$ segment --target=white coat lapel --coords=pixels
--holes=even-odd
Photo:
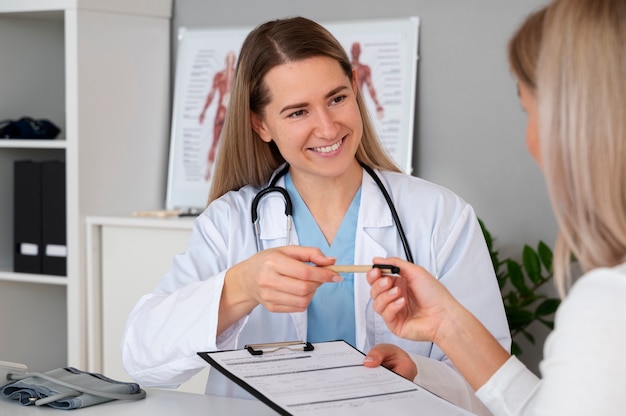
[[[373,256],[387,256],[387,250],[383,244],[389,237],[389,233],[395,229],[391,213],[382,193],[372,178],[364,171],[363,175],[361,197],[357,227],[357,232],[355,244],[355,264],[370,264]]]
[[[257,208],[259,224],[260,237],[262,242],[269,240],[286,239],[287,219],[285,215],[285,202],[281,194],[277,192],[267,193],[260,201]],[[264,249],[269,247],[263,244]],[[285,244],[283,240],[279,245]],[[275,244],[270,245],[274,246]]]
[[[363,175],[360,204],[355,245],[355,264],[371,264],[374,257],[388,257],[388,252],[383,243],[392,236],[395,229],[391,213],[379,188],[367,172],[363,171]],[[364,350],[366,343],[366,311],[370,298],[370,287],[364,274],[355,274],[355,307],[356,329],[356,348]]]

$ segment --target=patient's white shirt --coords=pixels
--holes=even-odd
[[[555,328],[546,340],[543,359],[539,366],[542,379],[538,378],[516,358],[512,357],[477,391],[477,395],[495,415],[600,415],[605,416],[626,414],[626,263],[612,268],[599,268],[588,273],[577,281],[558,309],[555,318]]]

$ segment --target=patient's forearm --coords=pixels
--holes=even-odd
[[[443,350],[474,390],[479,388],[509,359],[510,355],[491,334],[469,311],[458,305],[450,314],[449,318],[444,326],[440,329],[434,342]]]

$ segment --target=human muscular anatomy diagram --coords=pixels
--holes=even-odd
[[[373,84],[371,69],[368,65],[361,63],[359,60],[361,52],[361,46],[359,42],[354,42],[351,48],[352,64],[356,72],[357,76],[358,87],[362,92],[365,85],[370,96],[375,104],[377,116],[382,119],[384,115],[384,110],[377,97],[377,93]]]
[[[218,105],[215,114],[212,142],[208,152],[205,178],[206,182],[210,180],[213,165],[221,132],[223,126],[235,72],[236,55],[233,51],[229,51],[225,58],[225,68],[214,75],[211,89],[206,98],[205,103],[199,117],[199,123],[203,125],[207,111],[217,94]]]

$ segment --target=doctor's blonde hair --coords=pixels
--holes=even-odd
[[[223,130],[221,134],[218,152],[208,204],[230,190],[237,190],[246,185],[262,186],[268,181],[272,173],[285,161],[273,142],[265,143],[252,128],[251,117],[252,112],[262,116],[266,105],[269,103],[269,92],[264,82],[264,76],[273,68],[284,63],[295,62],[318,56],[324,56],[337,60],[348,79],[353,82],[352,65],[343,47],[329,31],[317,23],[302,17],[295,17],[266,22],[250,32],[243,43],[237,64],[234,81]],[[396,171],[401,171],[383,149],[373,127],[360,90],[356,97],[363,124],[363,135],[355,157],[361,162],[378,169]]]

